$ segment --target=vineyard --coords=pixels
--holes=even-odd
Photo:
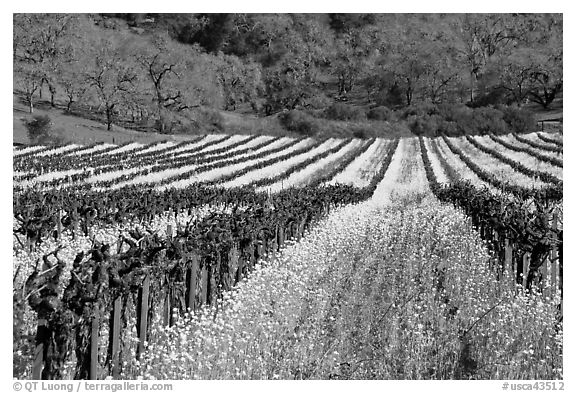
[[[392,139],[324,139],[239,135],[206,135],[184,142],[172,142],[18,147],[13,149],[13,340],[13,376],[22,379],[563,379],[563,143],[561,134],[540,132],[534,134]]]

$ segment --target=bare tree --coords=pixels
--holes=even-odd
[[[42,98],[42,87],[45,83],[49,88],[51,105],[55,107],[55,97],[57,90],[57,84],[55,78],[56,70],[62,60],[66,46],[70,39],[77,16],[70,14],[14,14],[14,60],[18,62],[34,63],[42,74],[38,91]]]
[[[93,49],[93,59],[85,75],[86,81],[94,90],[101,104],[105,107],[107,130],[111,130],[115,114],[126,99],[126,95],[130,94],[132,91],[137,79],[137,75],[132,65],[127,60],[122,58],[118,43],[111,39],[101,38]]]
[[[28,104],[29,112],[33,114],[34,106],[34,95],[40,88],[43,74],[41,69],[35,64],[21,63],[17,63],[14,70],[15,82],[15,86],[24,93],[25,98]]]
[[[166,132],[167,126],[167,111],[173,111],[179,112],[191,107],[186,101],[183,91],[186,88],[183,86],[187,71],[185,59],[185,51],[179,50],[178,45],[173,43],[166,34],[155,34],[146,45],[141,45],[134,48],[137,61],[147,77],[152,89],[158,117],[158,131],[162,133]]]

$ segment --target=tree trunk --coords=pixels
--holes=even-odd
[[[27,98],[29,106],[29,113],[33,113],[33,103],[32,94],[28,94],[30,95],[27,95]]]
[[[158,127],[158,131],[161,133],[165,133],[166,129],[166,119],[164,113],[164,109],[160,103],[159,102],[158,108],[159,122]]]
[[[107,130],[109,131],[111,130],[112,122],[112,109],[111,107],[107,105],[106,107],[107,125]]]
[[[352,76],[351,75],[348,79],[348,83],[347,90],[349,94],[352,90],[354,83],[354,77]]]
[[[54,99],[56,91],[56,89],[53,85],[49,84],[49,89],[51,96],[51,107],[54,108],[56,107],[55,103],[55,99]]]
[[[474,89],[474,73],[470,73],[470,102],[473,103],[474,101],[474,93],[473,95]]]
[[[344,76],[342,75],[340,75],[339,78],[339,94],[341,95],[346,93],[345,82]]]
[[[73,99],[69,97],[69,99],[67,105],[66,111],[69,112],[71,111],[71,106],[73,102]]]

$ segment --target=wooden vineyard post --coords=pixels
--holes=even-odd
[[[171,315],[171,291],[169,285],[166,285],[166,293],[164,305],[164,314],[163,318],[164,326],[168,326],[170,325]]]
[[[304,234],[305,223],[306,223],[305,219],[303,219],[300,224],[299,223],[297,229],[298,241],[299,239],[300,241]]]
[[[238,272],[240,264],[239,251],[238,245],[234,244],[231,248],[228,254],[228,276],[226,281],[230,287],[225,289],[230,289],[236,283],[238,276]]]
[[[262,259],[264,257],[265,249],[264,240],[259,240],[257,246],[258,259]]]
[[[550,263],[546,260],[545,260],[541,267],[542,279],[539,286],[541,291],[544,295],[546,297],[550,296],[550,289],[549,285],[548,285],[550,281],[548,264]]]
[[[140,356],[144,351],[144,343],[146,340],[147,334],[148,314],[149,298],[150,280],[149,276],[146,276],[142,284],[140,291],[140,304],[137,323],[138,327],[138,331],[139,341],[137,353],[137,360]]]
[[[33,244],[31,239],[28,235],[26,238],[26,250],[28,253],[32,253],[33,251]]]
[[[34,359],[32,371],[32,379],[37,380],[42,379],[42,375],[44,364],[44,338],[47,333],[47,319],[39,319],[38,322],[36,341],[36,345],[34,353]]]
[[[516,272],[513,265],[512,250],[512,248],[509,243],[509,239],[506,238],[504,242],[505,246],[505,252],[504,269],[508,272],[510,272],[510,279],[512,280],[513,286],[514,288],[516,284]]]
[[[72,234],[74,239],[75,237],[79,227],[79,222],[78,224],[79,219],[77,209],[77,201],[73,200],[70,213],[72,224]]]
[[[530,261],[530,257],[529,253],[524,253],[522,260],[523,273],[522,282],[522,287],[525,292],[528,289],[527,286]]]
[[[267,246],[266,253],[269,255],[273,255],[278,251],[277,238],[277,232],[278,230],[277,227],[273,238],[271,239],[267,242]]]
[[[202,305],[204,305],[207,303],[208,291],[208,272],[206,264],[205,263],[203,267],[202,265],[201,276],[201,298],[200,300]]]
[[[79,219],[77,215],[72,218],[72,228],[73,234],[76,234],[79,230]]]
[[[256,262],[256,255],[255,257],[256,251],[256,247],[253,241],[251,241],[249,247],[249,262],[248,267],[251,272]]]
[[[214,269],[212,269],[213,277],[211,281],[211,285],[214,289],[211,291],[213,295],[211,298],[211,304],[215,304],[217,297],[221,296],[222,286],[222,270],[223,256],[218,251],[217,256],[216,264]]]
[[[62,212],[63,211],[59,210],[57,216],[58,221],[57,224],[57,231],[58,237],[60,240],[62,233]]]
[[[99,314],[97,310],[91,322],[90,349],[90,355],[89,380],[98,380],[98,354],[99,318]]]
[[[238,283],[242,280],[243,276],[244,260],[243,258],[238,258],[238,268],[236,274],[236,283]]]
[[[550,288],[551,296],[552,296],[556,293],[557,289],[558,266],[557,255],[556,247],[554,246],[553,245],[550,257],[551,262],[550,263]]]
[[[551,266],[551,282],[550,280],[551,288],[551,295],[553,296],[557,290],[559,265],[557,243],[557,237],[556,233],[553,233],[552,238],[552,247],[550,256]],[[553,231],[557,230],[557,226],[558,216],[556,211],[553,215],[552,224],[552,229]]]
[[[220,262],[221,258],[219,252],[216,257],[216,261],[211,265],[208,271],[208,281],[209,283],[207,293],[208,291],[208,301],[207,303],[212,305],[216,304],[216,299],[218,295],[217,280],[220,274]]]
[[[291,227],[292,236],[298,241],[300,240],[299,226],[298,222],[294,221],[293,220]]]
[[[192,261],[191,266],[189,270],[189,279],[188,298],[188,302],[187,307],[192,311],[196,311],[196,296],[197,280],[197,276],[199,265],[199,259],[197,255],[193,253],[192,257]]]
[[[167,232],[167,238],[171,239],[173,235],[173,228],[171,224],[169,224],[167,225],[167,229],[166,234]]]
[[[283,247],[285,239],[285,234],[284,227],[282,226],[280,226],[278,232],[278,248],[279,250]]]
[[[56,231],[56,238],[59,239],[61,238],[62,227],[61,218],[61,214],[60,210],[59,210],[54,217],[54,223]]]
[[[36,345],[34,355],[34,360],[32,372],[32,379],[35,380],[41,380],[42,373],[43,369],[44,360],[43,359],[44,345],[41,343]]]
[[[110,339],[110,353],[112,373],[112,377],[115,379],[119,379],[120,373],[120,359],[119,355],[120,351],[120,339],[121,323],[122,301],[122,297],[120,294],[115,300],[113,304],[112,316],[111,320]]]
[[[497,276],[497,279],[500,280],[501,276],[501,271],[500,266],[497,265],[499,264],[493,265],[492,259],[490,259],[491,270],[495,268]],[[496,250],[500,249],[498,240],[499,240],[498,232],[495,230],[493,230],[492,233],[493,234],[492,238],[493,244],[497,245]]]

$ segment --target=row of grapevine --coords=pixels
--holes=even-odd
[[[536,133],[537,137],[543,141],[547,143],[553,144],[559,147],[563,147],[563,144],[562,140],[558,140],[545,135],[542,133]]]
[[[130,247],[127,251],[114,254],[110,252],[111,244],[97,245],[85,255],[80,253],[75,261],[70,280],[61,299],[53,289],[61,285],[62,265],[58,263],[31,274],[22,291],[22,298],[14,300],[22,304],[25,298],[40,320],[37,346],[43,350],[37,353],[36,377],[49,378],[59,377],[66,355],[57,351],[70,340],[72,330],[86,341],[75,342],[78,365],[75,378],[95,377],[93,349],[97,344],[100,321],[106,320],[104,314],[112,310],[113,315],[108,318],[112,335],[127,327],[119,327],[119,315],[126,316],[131,313],[138,313],[137,325],[141,331],[141,344],[146,340],[147,323],[155,313],[163,313],[167,324],[171,323],[171,310],[177,307],[182,313],[188,308],[195,309],[199,304],[214,303],[224,290],[229,289],[266,254],[275,252],[286,239],[292,236],[300,237],[309,225],[327,213],[331,206],[358,202],[370,196],[370,190],[360,190],[347,186],[294,188],[277,194],[271,202],[265,194],[246,194],[245,198],[226,196],[236,202],[254,201],[247,209],[235,210],[231,214],[213,213],[193,227],[177,230],[173,237],[166,239],[153,235],[131,240],[122,238],[118,249],[122,249],[122,242],[130,242]],[[111,346],[109,367],[112,375],[116,375],[119,365],[115,356],[122,348]],[[119,346],[120,341],[113,339]]]
[[[495,195],[485,189],[478,189],[468,182],[457,181],[449,185],[439,184],[430,163],[427,149],[421,137],[420,145],[428,179],[433,192],[440,201],[451,203],[464,211],[478,229],[482,238],[488,242],[490,247],[498,257],[500,272],[511,271],[514,281],[528,289],[537,287],[542,291],[548,283],[545,279],[552,277],[553,288],[557,282],[562,293],[562,283],[563,267],[562,248],[563,230],[558,228],[559,213],[555,204],[544,195],[527,200],[517,199]],[[548,266],[552,266],[553,271],[548,275]],[[558,277],[554,271],[558,265]]]
[[[554,184],[561,184],[562,180],[554,176],[547,172],[540,171],[529,168],[517,161],[513,160],[498,152],[487,147],[479,142],[474,138],[470,136],[466,136],[466,139],[474,146],[480,150],[494,157],[498,160],[505,164],[510,166],[516,171],[524,174],[531,177],[540,179],[542,181]]]
[[[318,185],[324,183],[329,183],[335,177],[346,169],[351,163],[359,158],[363,154],[373,145],[378,141],[374,138],[367,141],[363,141],[344,154],[341,159],[337,159],[336,162],[331,162],[322,169],[326,169],[321,173],[314,173],[309,176],[306,185],[311,186]]]
[[[550,253],[559,252],[560,280],[562,276],[562,232],[551,224],[552,207],[562,197],[561,183],[547,191],[525,190],[516,194],[527,200],[496,196],[460,180],[438,149],[437,140],[430,144],[452,184],[440,186],[434,172],[426,143],[420,138],[419,152],[416,140],[392,141],[387,145],[377,171],[364,189],[345,186],[320,186],[368,150],[376,142],[366,143],[349,151],[331,168],[306,187],[288,189],[272,195],[254,192],[254,187],[232,188],[211,187],[203,184],[181,189],[167,188],[161,191],[149,187],[131,186],[105,192],[79,187],[50,189],[40,194],[33,189],[16,192],[14,196],[14,212],[20,223],[16,230],[36,242],[49,235],[67,230],[73,235],[80,227],[88,237],[92,228],[99,225],[152,219],[170,210],[177,216],[207,204],[225,207],[184,225],[168,226],[162,235],[147,231],[134,231],[113,241],[95,242],[90,249],[77,254],[66,279],[68,264],[55,252],[42,258],[44,264],[31,274],[14,298],[14,310],[33,309],[39,322],[37,340],[30,353],[35,352],[33,376],[37,378],[60,378],[71,358],[62,348],[73,346],[74,376],[78,378],[118,376],[131,354],[130,343],[122,338],[122,332],[135,328],[139,336],[135,356],[141,356],[152,320],[162,320],[168,327],[174,323],[174,317],[205,304],[217,305],[223,294],[254,269],[257,261],[267,256],[272,257],[291,236],[297,239],[311,226],[337,205],[358,203],[367,200],[382,183],[394,158],[398,164],[398,146],[402,142],[402,165],[422,159],[423,163],[402,171],[404,175],[425,172],[434,194],[441,201],[451,203],[464,210],[496,253],[502,254],[507,267],[511,256],[515,261],[529,254],[528,264],[518,262],[516,277],[527,287],[538,288],[541,271]],[[212,145],[213,151],[195,158],[207,165],[230,166],[230,160],[248,160],[234,155],[247,153],[247,145],[256,142],[254,137],[248,141],[227,140],[234,148]],[[154,154],[168,160],[161,152],[169,149],[174,154],[186,152],[177,145],[167,144],[158,150],[140,150],[150,163]],[[321,154],[305,158],[278,176],[298,171],[330,154]],[[18,321],[25,321],[15,313],[15,341],[25,345],[25,331],[19,328]],[[329,149],[333,154],[348,146],[349,141],[340,141]],[[220,186],[233,173],[206,183]],[[274,164],[274,159],[266,158],[258,164]],[[466,154],[457,154],[476,173],[465,159]],[[445,137],[444,142],[454,152],[449,140]],[[293,157],[293,152],[281,155]]]
[[[248,137],[208,136],[199,137],[192,141],[177,144],[160,142],[115,153],[108,148],[100,149],[93,147],[80,156],[63,154],[53,157],[35,158],[26,166],[15,158],[15,171],[16,191],[29,186],[45,189],[52,187],[95,187],[103,190],[112,187],[121,187],[133,184],[147,184],[164,188],[172,186],[188,184],[193,181],[204,180],[211,184],[228,183],[227,187],[246,184],[252,182],[255,172],[249,176],[241,177],[233,174],[247,175],[247,171],[237,172],[237,169],[248,168],[256,171],[266,167],[261,165],[259,169],[256,160],[265,157],[267,151],[271,154],[279,153],[280,148],[266,149],[268,147],[282,145],[286,140],[282,141],[268,137]],[[257,176],[254,180],[268,184],[271,180]],[[217,168],[229,173],[222,178]],[[292,140],[285,147],[293,146],[296,142]],[[283,156],[283,159],[289,159],[293,156]],[[508,157],[508,161],[514,161],[514,157]],[[41,173],[48,172],[39,176],[38,167]],[[275,164],[274,160],[267,163]],[[301,169],[302,164],[295,169]],[[320,158],[312,161],[318,162]],[[249,165],[250,160],[255,160]]]
[[[561,146],[552,146],[540,143],[534,142],[517,134],[513,134],[514,138],[518,139],[517,140],[534,148],[551,152],[558,153],[562,153],[563,151],[563,147]]]
[[[435,139],[431,144],[433,152],[437,158],[446,176],[449,183],[452,183],[461,179],[462,178],[461,174],[452,167],[448,162],[444,154],[442,154],[439,148],[438,144],[439,140]],[[424,162],[426,167],[426,160],[423,155]]]
[[[222,151],[211,150],[207,151],[203,149],[196,153],[180,152],[176,157],[166,156],[162,157],[150,163],[138,172],[117,176],[106,182],[97,182],[97,187],[105,189],[112,186],[116,187],[141,183],[164,184],[181,179],[185,179],[194,174],[200,174],[218,168],[223,168],[252,159],[256,159],[292,149],[303,141],[274,138],[252,146],[237,150],[238,145],[234,144]]]
[[[264,187],[281,181],[289,178],[293,174],[330,155],[338,152],[353,142],[352,139],[347,139],[337,144],[337,145],[312,156],[296,163],[280,173],[271,177],[263,177],[248,184],[256,187]]]
[[[523,199],[527,199],[531,197],[536,197],[540,199],[549,199],[560,200],[563,196],[562,184],[553,185],[537,189],[524,187],[512,184],[506,181],[501,180],[493,174],[485,170],[472,161],[464,152],[456,147],[447,137],[443,136],[443,140],[452,152],[460,157],[463,162],[481,179],[491,185],[505,192],[507,192],[517,196]]]
[[[548,156],[544,154],[540,153],[529,147],[523,147],[517,146],[502,139],[493,135],[490,135],[490,138],[501,145],[511,150],[522,152],[526,153],[544,162],[547,162],[555,166],[562,168],[563,166],[563,161],[560,159]]]
[[[22,221],[31,222],[37,221],[34,225],[38,226],[38,222],[43,222],[44,228],[48,222],[54,228],[53,224],[54,220],[55,210],[47,214],[44,212],[39,212],[34,219],[33,215],[28,208],[26,212],[19,211],[23,206],[27,205],[32,208],[38,208],[38,206],[46,206],[54,202],[38,204],[32,200],[27,201],[26,198],[31,195],[35,195],[35,189],[29,192],[23,193],[17,193],[18,195],[15,199],[15,205],[19,205],[15,209],[15,213]],[[285,154],[279,155],[272,159],[265,160],[255,165],[248,166],[241,170],[218,178],[212,181],[208,181],[206,185],[219,185],[235,179],[251,171],[255,171],[267,165],[271,165],[284,159],[292,157],[298,153],[309,151],[310,145],[301,149]],[[215,162],[210,164],[211,158],[202,159],[198,157],[198,163],[204,163],[206,164],[197,168],[197,172],[201,172],[205,170],[214,170],[220,168],[224,168],[231,165],[245,161],[247,157],[233,158],[228,157],[235,157],[233,152],[224,153],[220,156],[214,156],[221,158]],[[447,144],[453,151],[459,155],[463,162],[471,168],[476,174],[480,174],[480,178],[498,188],[502,186],[503,182],[494,177],[488,172],[473,164],[471,160],[464,155],[464,153],[458,150],[454,150],[454,146],[446,140]],[[65,226],[70,226],[70,224],[76,222],[75,227],[80,227],[79,222],[85,214],[86,211],[90,211],[88,206],[82,206],[80,202],[76,209],[76,213],[71,214],[68,207],[65,212],[60,216]],[[521,195],[535,191],[522,187],[506,184],[506,189],[512,188],[517,195]],[[137,187],[134,192],[129,190],[125,193],[116,193],[111,195],[121,195],[125,199],[131,200],[133,197],[129,196],[139,197],[141,192]],[[78,198],[79,193],[87,192],[89,186],[80,187],[78,185],[74,190],[63,194],[66,200],[66,195],[75,195],[74,198]],[[103,207],[103,203],[100,203],[100,207],[90,206],[98,211],[98,216],[103,215],[105,222],[110,213],[105,213],[107,209]],[[296,172],[296,170],[305,167],[305,164],[293,167],[276,179],[285,178],[286,174]],[[532,170],[528,170],[519,163],[509,162],[518,170],[532,174]],[[437,154],[441,164],[449,174],[450,170],[445,161],[443,154]],[[58,199],[58,193],[48,190],[46,196],[52,200]],[[23,233],[32,233],[37,232],[37,228],[30,231],[31,226],[27,225],[22,228]],[[266,150],[248,157],[252,158],[259,157],[266,157]],[[136,214],[147,214],[142,212],[140,208],[134,209],[133,204],[129,204],[129,209],[133,209]],[[125,209],[115,207],[117,215],[121,217]],[[551,190],[558,193],[561,198],[561,182],[558,187]],[[282,152],[282,147],[267,151],[268,152]],[[317,160],[313,157],[303,162],[306,164]],[[112,180],[104,183],[109,187],[116,183]],[[431,145],[437,150],[438,139]],[[287,146],[293,146],[297,141],[292,141]],[[345,167],[342,164],[336,167],[340,170]],[[245,149],[240,149],[235,153],[243,153]],[[265,178],[258,182],[271,182]],[[40,236],[30,235],[34,239],[38,239]],[[269,147],[269,141],[262,143]],[[124,177],[114,179],[117,181],[124,179]],[[86,195],[96,195],[92,191]],[[170,178],[166,181],[173,181],[175,178]],[[200,201],[206,201],[206,198],[200,198]],[[151,207],[152,211],[155,211],[156,207]],[[452,173],[451,177],[455,177],[455,173]],[[126,175],[126,178],[130,178],[130,175]],[[46,216],[52,216],[47,219]],[[181,176],[186,177],[183,173]],[[96,196],[96,200],[100,199]],[[113,201],[112,205],[116,205]],[[355,156],[350,156],[349,159]],[[552,181],[555,180],[551,177]],[[262,144],[256,145],[261,146]],[[323,156],[328,154],[323,154]],[[471,162],[472,166],[470,167]]]
[[[153,167],[157,170],[175,165],[176,157],[171,155],[163,156],[168,153],[166,151],[174,147],[182,146],[181,144],[169,146],[159,152],[154,148],[161,144],[157,143],[143,146],[141,151],[131,150],[113,154],[99,154],[95,153],[91,156],[73,157],[63,157],[49,161],[43,160],[33,163],[33,167],[39,167],[43,172],[45,168],[55,168],[55,172],[62,171],[66,171],[70,169],[78,169],[77,173],[65,177],[68,183],[74,182],[75,183],[87,180],[91,183],[95,182],[89,181],[96,176],[120,170],[125,171],[136,168],[140,171],[149,171]],[[224,143],[231,139],[226,137],[200,144],[192,143],[186,152],[194,150],[197,154],[186,159],[187,163],[192,161],[214,151],[209,149],[210,147]],[[60,185],[61,182],[57,180],[56,182],[45,182],[44,186],[49,187]],[[222,147],[223,151],[234,147],[233,145]]]

